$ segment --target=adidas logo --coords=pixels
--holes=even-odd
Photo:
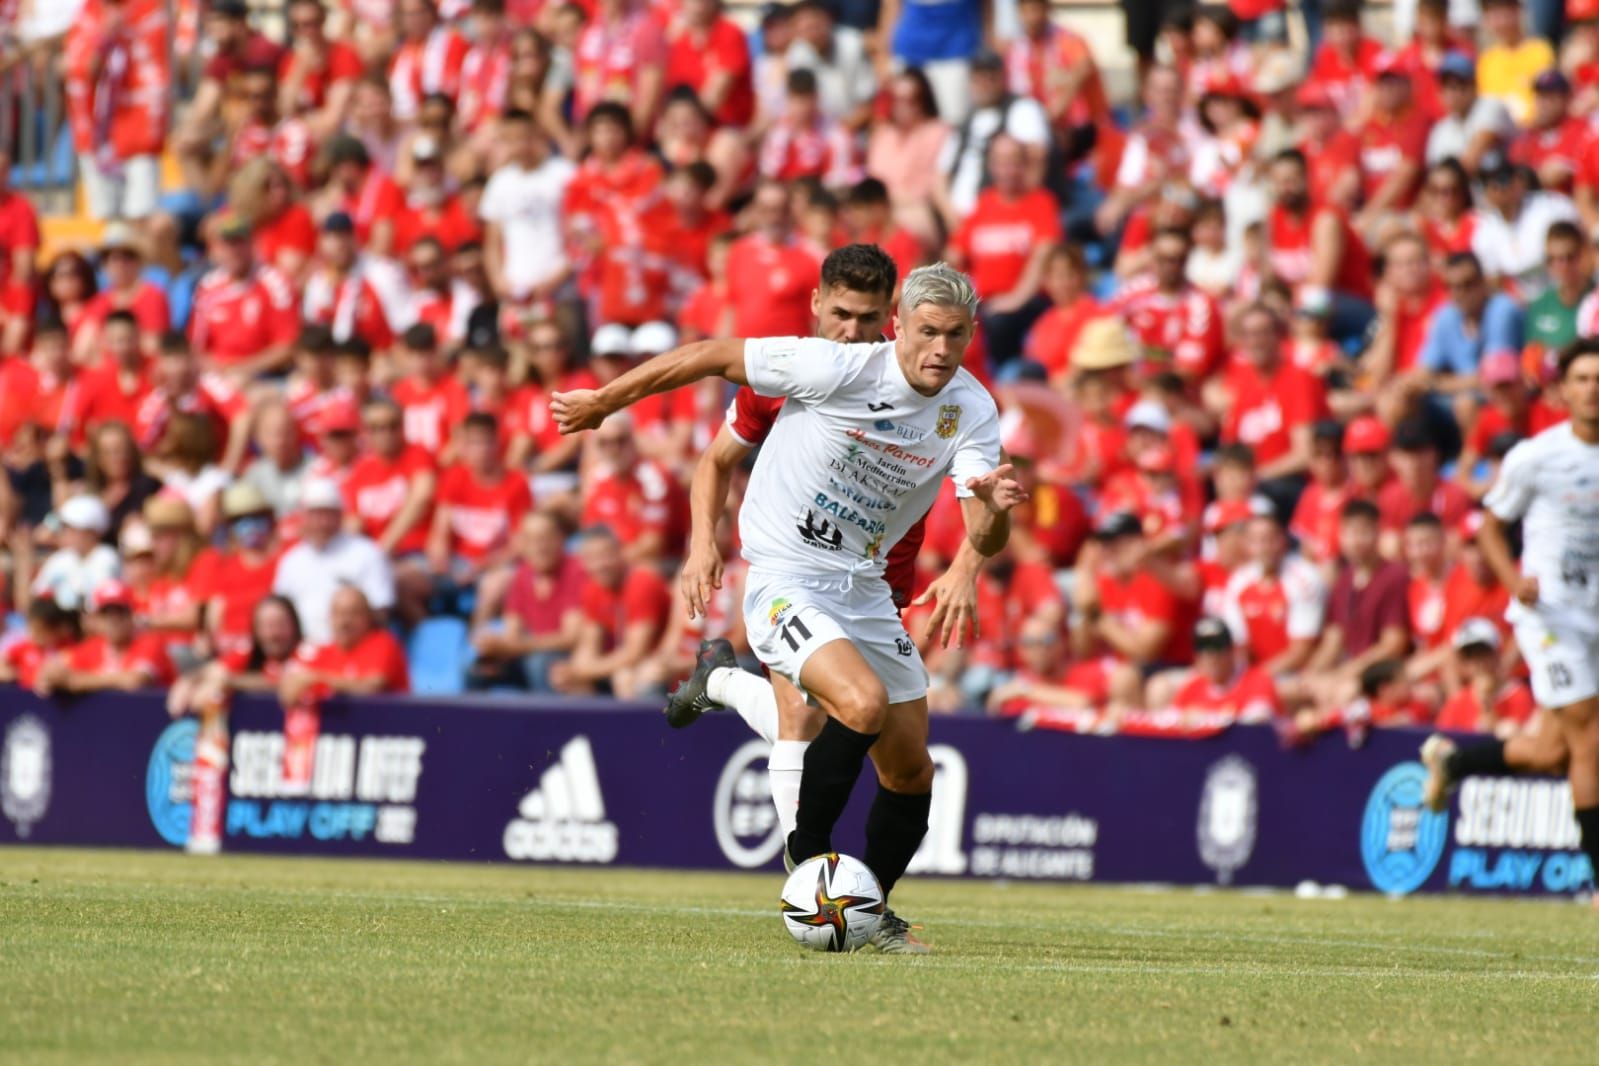
[[[587,737],[579,735],[562,747],[557,761],[545,770],[537,786],[519,803],[518,816],[507,824],[503,838],[504,853],[512,860],[603,863],[613,862],[618,850],[618,827],[605,819],[605,810],[592,749]]]

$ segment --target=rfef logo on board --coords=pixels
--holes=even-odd
[[[1365,868],[1374,888],[1385,893],[1407,894],[1420,888],[1432,873],[1443,854],[1448,831],[1447,815],[1427,810],[1421,801],[1427,773],[1421,763],[1412,761],[1396,765],[1380,778],[1368,798],[1360,830],[1361,854]]]

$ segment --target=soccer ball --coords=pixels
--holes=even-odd
[[[814,951],[852,952],[864,945],[876,932],[885,908],[884,894],[875,875],[864,863],[850,856],[828,853],[809,859],[797,866],[785,883],[780,901],[784,924],[791,936],[803,947]]]

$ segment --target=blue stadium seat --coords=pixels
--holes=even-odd
[[[465,674],[473,658],[467,623],[457,618],[440,617],[428,619],[417,626],[405,642],[412,690],[416,694],[439,695],[457,695],[465,691]]]

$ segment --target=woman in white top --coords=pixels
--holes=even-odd
[[[231,475],[215,463],[218,452],[214,424],[208,416],[191,413],[179,413],[172,418],[154,452],[161,465],[161,478],[164,488],[182,498],[194,512],[201,536],[209,537],[218,522],[220,493],[231,483]]]

